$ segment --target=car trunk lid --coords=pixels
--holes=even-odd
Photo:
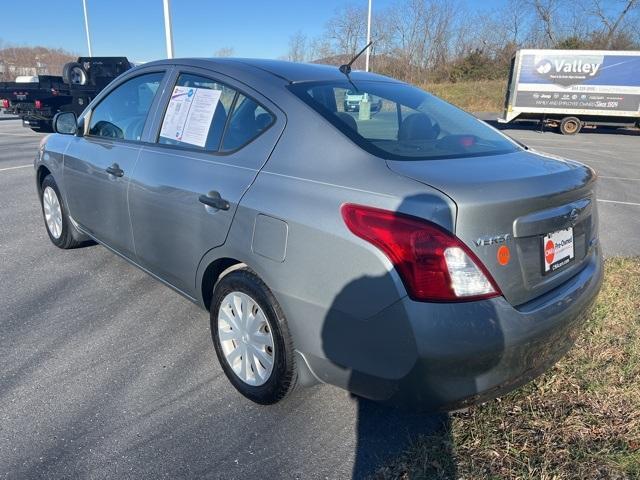
[[[438,189],[450,197],[457,204],[456,234],[479,258],[494,278],[506,299],[513,305],[519,305],[535,298],[558,286],[579,271],[588,258],[596,236],[596,215],[594,192],[595,173],[591,169],[576,162],[529,151],[521,151],[500,155],[433,160],[387,161],[392,171]],[[553,271],[545,272],[543,241],[549,242],[548,234],[572,228],[574,259]],[[566,232],[550,239],[554,239],[568,238]]]

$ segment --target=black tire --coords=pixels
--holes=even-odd
[[[243,395],[254,402],[265,405],[274,404],[286,397],[295,388],[297,381],[297,369],[295,363],[294,350],[286,319],[276,299],[263,281],[249,268],[245,267],[231,272],[218,281],[214,289],[210,312],[211,333],[218,360],[225,374],[234,387]],[[251,297],[263,311],[268,322],[274,343],[273,354],[274,362],[272,372],[265,384],[254,386],[247,384],[234,372],[225,357],[218,334],[218,312],[225,297],[232,292],[241,292]]]
[[[63,66],[62,74],[63,82],[70,85],[72,84],[79,85],[86,85],[88,82],[88,75],[85,69],[80,63],[76,62],[68,62]]]
[[[83,242],[76,240],[73,236],[72,231],[73,227],[67,213],[66,207],[56,183],[52,175],[47,175],[44,179],[39,190],[41,207],[46,231],[52,243],[59,248],[64,249],[78,248]],[[57,238],[50,230],[45,215],[45,209],[43,199],[44,193],[48,186],[56,193],[62,214],[62,229],[60,234]]]
[[[566,117],[561,120],[560,126],[560,132],[565,135],[573,135],[579,133],[582,127],[582,122],[576,117]]]

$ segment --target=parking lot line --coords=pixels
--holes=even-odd
[[[4,132],[0,132],[0,136],[11,136],[28,137],[33,138],[33,135],[31,134],[17,133]]]
[[[33,167],[32,163],[27,165],[14,166],[12,167],[0,168],[0,172],[5,171],[19,169],[30,167]]]
[[[608,203],[617,204],[629,205],[636,206],[640,206],[640,203],[632,202],[617,201],[611,200],[597,199],[598,202]]]
[[[599,175],[598,178],[605,179],[623,180],[628,181],[640,181],[640,178],[631,178],[623,177],[611,176],[607,176]]]

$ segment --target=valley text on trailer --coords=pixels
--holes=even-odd
[[[519,50],[512,61],[505,106],[504,117],[497,120],[502,124],[517,120],[541,120],[553,126],[558,126],[563,134],[576,134],[585,125],[607,124],[625,126],[631,126],[640,122],[640,51],[539,50]]]

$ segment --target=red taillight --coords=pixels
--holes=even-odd
[[[351,232],[376,246],[389,258],[401,277],[411,299],[422,301],[462,301],[475,300],[499,296],[500,292],[490,275],[471,251],[455,236],[438,226],[423,219],[395,212],[360,205],[344,204],[341,209],[343,219]]]
[[[42,104],[41,100],[35,100],[34,103],[35,109],[39,110],[42,109]]]
[[[6,109],[10,108],[10,101],[7,99],[2,99],[2,108]]]

